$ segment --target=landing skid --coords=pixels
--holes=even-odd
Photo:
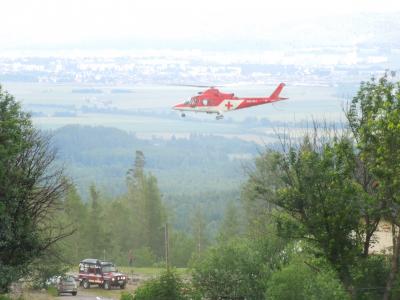
[[[219,114],[216,116],[216,120],[220,120],[224,118],[224,116]]]

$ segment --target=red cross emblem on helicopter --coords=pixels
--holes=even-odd
[[[224,105],[226,106],[229,111],[233,106],[230,102],[229,100],[227,104]]]

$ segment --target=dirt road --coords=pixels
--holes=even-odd
[[[89,289],[85,289],[81,287],[78,288],[78,293],[75,297],[69,294],[62,294],[54,299],[65,300],[119,300],[122,292],[128,292],[133,293],[137,286],[136,285],[128,284],[125,290],[121,290],[118,288],[114,288],[110,290],[105,290],[101,288],[95,287]]]
[[[67,295],[62,295],[57,298],[57,299],[66,300],[103,300],[116,300],[119,298],[108,298],[101,296],[85,295],[79,294],[75,296]]]

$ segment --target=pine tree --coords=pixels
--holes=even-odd
[[[221,241],[227,241],[233,238],[237,237],[241,234],[242,230],[241,216],[238,207],[231,201],[232,202],[228,202],[222,222],[220,227],[218,239]]]

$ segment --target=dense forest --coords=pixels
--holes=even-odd
[[[145,157],[145,169],[156,177],[161,194],[163,203],[168,209],[168,214],[175,226],[180,229],[190,228],[189,217],[192,211],[198,207],[203,209],[210,231],[215,233],[218,225],[222,218],[226,204],[230,201],[239,201],[239,192],[246,175],[246,170],[251,161],[263,147],[251,142],[247,142],[236,138],[226,138],[218,136],[193,134],[186,138],[159,139],[154,137],[149,140],[137,138],[134,134],[113,128],[72,125],[63,127],[50,133],[54,145],[58,150],[58,159],[74,182],[77,189],[84,202],[89,201],[89,186],[95,184],[104,199],[124,195],[128,190],[125,179],[127,171],[133,166],[136,151],[141,151]]]
[[[400,221],[400,81],[391,73],[363,83],[345,112],[347,122],[344,130],[318,123],[301,137],[282,136],[279,150],[275,145],[259,152],[243,176],[234,174],[238,161],[229,159],[229,154],[252,154],[251,144],[244,143],[238,148],[234,145],[240,141],[222,140],[226,145],[219,149],[216,141],[206,145],[216,137],[193,137],[187,140],[166,141],[159,151],[171,155],[171,161],[157,161],[152,155],[156,141],[140,141],[128,134],[137,145],[125,147],[128,139],[107,140],[106,136],[91,134],[74,139],[73,134],[62,136],[63,131],[101,132],[104,128],[69,127],[61,129],[51,144],[47,135],[34,129],[30,119],[11,95],[0,90],[0,117],[2,128],[0,132],[0,221],[0,292],[7,292],[11,284],[19,279],[39,275],[45,265],[59,272],[62,267],[74,265],[83,257],[97,257],[127,265],[129,252],[134,254],[134,266],[165,266],[163,233],[167,224],[174,224],[177,215],[163,198],[156,170],[178,167],[190,171],[178,179],[185,184],[177,201],[185,202],[185,194],[191,195],[191,183],[196,182],[190,173],[192,163],[194,172],[201,169],[207,177],[210,165],[218,166],[221,161],[232,162],[232,169],[215,169],[210,174],[211,180],[203,186],[205,200],[208,194],[221,193],[221,215],[212,234],[209,201],[192,202],[184,213],[185,229],[176,224],[170,228],[170,261],[164,273],[138,287],[134,295],[124,294],[125,299],[387,299],[399,299]],[[117,173],[124,186],[118,193],[108,191],[105,185],[101,190],[95,182],[83,184],[63,171],[61,161],[84,169],[97,161],[125,168]],[[372,247],[379,242],[376,235],[381,222],[389,223],[392,245],[382,252],[372,251]],[[100,139],[120,150],[122,160],[113,152],[104,152],[104,148],[94,146]],[[188,266],[191,274],[184,281],[170,266]],[[239,180],[245,176],[244,184],[229,194],[229,180]],[[81,150],[66,151],[60,146],[62,142]],[[57,160],[52,148],[57,144],[62,153]],[[77,187],[87,189],[87,196],[81,195]],[[125,133],[115,131],[114,135],[124,137]],[[187,154],[187,161],[180,159],[182,153]],[[90,151],[97,153],[91,161]],[[107,178],[105,170],[99,177]],[[79,143],[85,138],[88,145]]]

